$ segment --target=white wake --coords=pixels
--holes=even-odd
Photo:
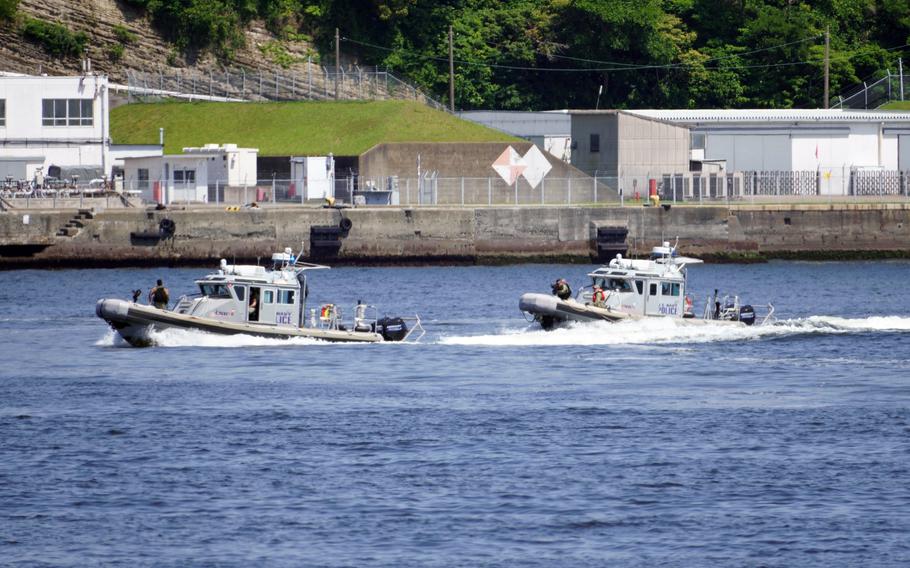
[[[469,336],[448,336],[440,338],[439,343],[453,345],[498,346],[546,346],[699,343],[727,341],[740,341],[810,334],[843,334],[863,332],[901,332],[910,331],[910,317],[882,316],[853,319],[828,316],[814,316],[807,318],[779,321],[763,326],[734,326],[708,322],[702,325],[693,325],[676,319],[659,318],[613,323],[602,322],[580,323],[550,331],[544,331],[538,328],[504,329],[501,333]]]

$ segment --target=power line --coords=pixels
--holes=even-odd
[[[560,72],[579,73],[632,71],[657,69],[678,69],[692,66],[692,63],[681,63],[638,65],[612,62],[625,67],[591,68],[560,68],[519,66],[473,61],[453,60],[460,65],[482,67],[511,70],[545,72]],[[732,65],[705,67],[706,70],[772,68],[816,64],[820,62],[816,60],[798,61],[751,65]],[[409,55],[426,60],[448,62],[449,59],[422,54],[407,50],[386,47],[341,36],[341,40],[363,46],[390,52],[403,52]],[[708,63],[732,58],[736,58],[814,40],[824,34],[820,34],[799,40],[742,53],[716,57],[704,60],[700,63]],[[874,51],[866,50],[838,56],[832,56],[830,60],[847,60]],[[596,63],[611,63],[602,61],[588,60],[567,56],[556,56],[561,58]],[[907,48],[910,44],[886,48],[883,51],[890,51]]]

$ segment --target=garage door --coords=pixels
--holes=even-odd
[[[0,160],[0,180],[5,180],[9,177],[16,180],[26,179],[26,174],[27,160]]]
[[[902,171],[910,171],[910,135],[900,135],[898,143],[898,168]]]

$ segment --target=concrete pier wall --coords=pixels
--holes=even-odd
[[[322,259],[328,263],[361,262],[443,262],[582,261],[590,259],[595,250],[593,240],[598,226],[626,226],[631,252],[644,253],[661,240],[678,240],[686,254],[735,257],[738,253],[811,258],[837,257],[841,253],[890,252],[897,256],[910,256],[910,207],[901,205],[851,205],[813,206],[674,207],[670,209],[647,207],[603,208],[555,207],[525,208],[386,208],[322,209],[299,207],[248,209],[232,212],[217,208],[163,211],[123,209],[99,211],[70,237],[56,236],[59,229],[75,216],[75,212],[28,212],[30,222],[23,224],[23,212],[0,213],[0,267],[39,266],[84,266],[179,263],[204,263],[221,258],[256,259],[288,246],[310,253],[310,226],[338,226],[343,216],[354,224],[344,237],[337,257]],[[163,218],[175,222],[173,238],[154,239]]]

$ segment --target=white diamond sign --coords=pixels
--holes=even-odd
[[[493,168],[508,185],[513,185],[526,167],[525,161],[515,149],[510,146],[491,164]]]
[[[532,188],[536,188],[541,181],[553,167],[536,145],[532,145],[528,152],[523,157],[526,166],[522,173],[523,177],[525,178]]]

